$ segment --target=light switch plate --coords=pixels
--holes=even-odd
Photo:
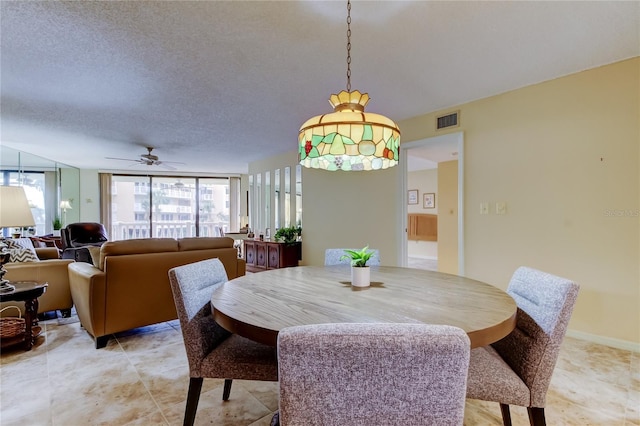
[[[506,203],[504,202],[496,202],[496,214],[501,215],[507,214],[506,213]]]
[[[489,213],[489,203],[487,202],[481,202],[480,207],[480,214],[483,215],[488,215]]]

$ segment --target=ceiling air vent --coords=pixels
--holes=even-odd
[[[439,130],[447,128],[459,126],[459,111],[458,111],[442,116],[436,118],[436,130]]]

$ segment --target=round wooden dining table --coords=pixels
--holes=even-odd
[[[507,293],[489,284],[459,276],[418,269],[385,266],[371,267],[371,286],[363,288],[351,287],[350,265],[332,266],[303,266],[279,269],[246,275],[224,283],[213,292],[211,300],[214,319],[224,328],[231,332],[264,344],[276,346],[278,331],[289,326],[329,323],[416,323],[453,325],[462,329],[468,334],[473,348],[487,345],[503,338],[515,328],[517,305]]]

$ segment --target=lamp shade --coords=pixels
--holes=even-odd
[[[344,91],[331,96],[330,102],[335,112],[314,117],[306,121],[301,127],[299,133],[299,163],[305,167],[329,170],[360,171],[385,169],[397,165],[399,156],[400,130],[394,121],[382,115],[373,113],[365,113],[364,108],[369,99],[368,94],[361,94],[358,90],[350,92]]]
[[[35,226],[35,222],[23,187],[13,186],[0,186],[0,227],[22,227]]]
[[[59,205],[60,209],[61,209],[65,211],[68,209],[72,209],[72,206],[70,205],[70,201],[66,200],[62,200]]]

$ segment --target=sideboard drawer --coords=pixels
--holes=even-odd
[[[276,269],[280,268],[280,250],[278,245],[270,244],[267,245],[268,255],[268,267],[271,269]]]
[[[247,270],[251,272],[259,272],[268,269],[275,269],[298,266],[298,261],[301,260],[301,242],[297,242],[290,244],[269,241],[245,240],[243,242]]]

